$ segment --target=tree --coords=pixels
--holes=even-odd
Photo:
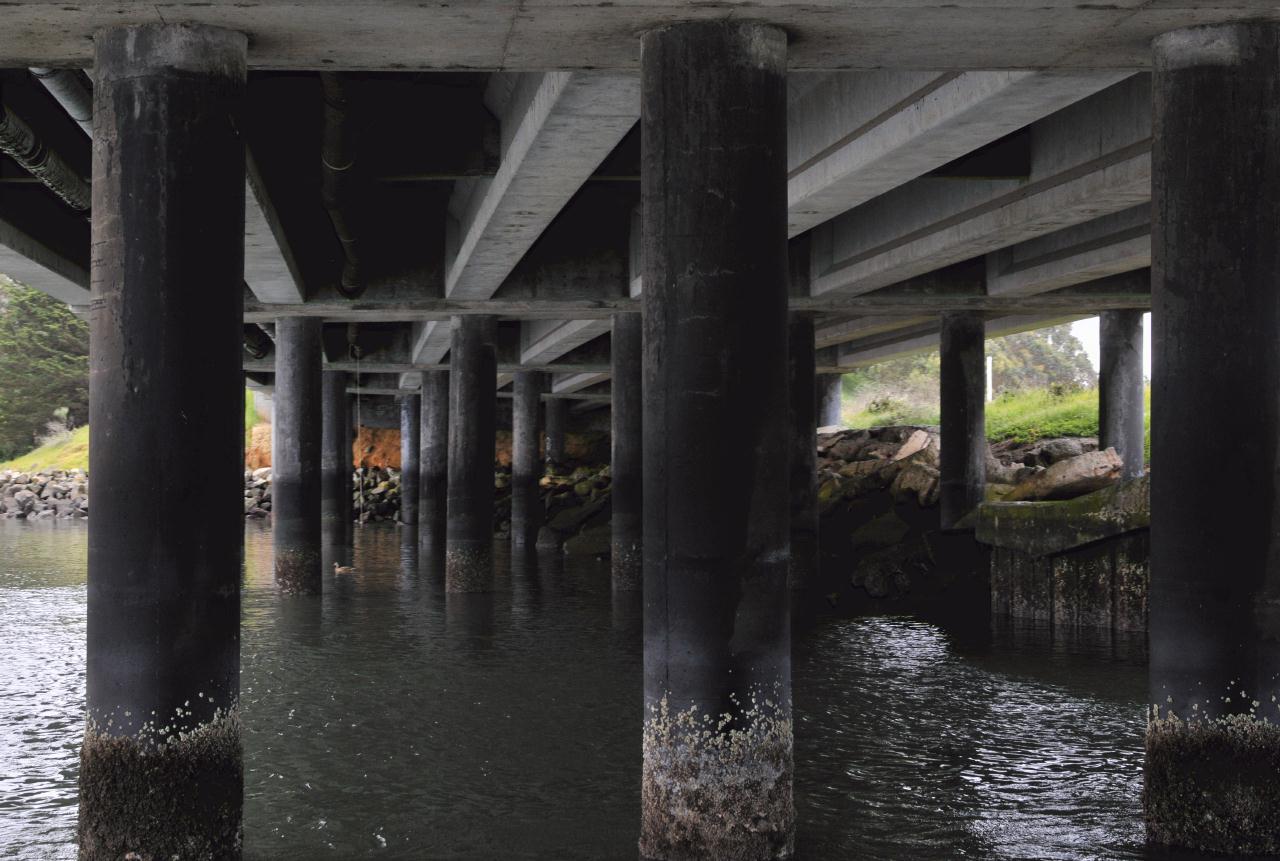
[[[37,291],[0,276],[0,461],[12,458],[36,447],[51,421],[60,420],[69,428],[88,421],[88,325],[72,314],[68,306]]]
[[[1002,394],[1035,389],[1066,391],[1096,386],[1097,376],[1080,341],[1072,334],[1070,324],[1063,325],[991,339],[986,342],[986,355],[992,359],[994,393]],[[938,400],[939,354],[934,351],[884,362],[857,370],[845,376],[845,394],[851,396],[858,410],[868,408],[923,413],[936,412]]]
[[[993,372],[993,387],[996,393],[1009,393],[1027,390],[1052,388],[1070,390],[1093,387],[1097,384],[1097,375],[1088,356],[1080,342],[1071,331],[1069,323],[1039,330],[1021,333],[987,341],[987,355],[992,358]]]

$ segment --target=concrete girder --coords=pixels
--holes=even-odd
[[[246,323],[267,323],[280,316],[321,317],[330,322],[406,322],[428,315],[443,319],[450,316],[486,314],[525,319],[566,318],[601,319],[618,312],[639,312],[639,303],[632,299],[561,301],[556,300],[505,302],[497,300],[460,303],[428,298],[380,302],[316,303],[272,306],[248,302],[244,319]],[[1030,310],[1060,310],[1068,308],[1091,311],[1148,306],[1150,299],[1146,292],[1074,293],[1068,288],[1031,297],[1011,296],[989,296],[977,293],[948,295],[900,294],[887,291],[854,295],[838,294],[791,298],[789,310],[822,313],[892,316],[914,316],[952,310],[984,310],[996,312],[1011,312],[1023,308]],[[434,361],[413,360],[414,367],[431,367],[441,364],[440,358]]]
[[[0,272],[12,279],[42,292],[77,309],[87,310],[90,302],[89,275],[88,269],[66,258],[9,222],[0,219]]]
[[[550,320],[534,320],[524,322],[521,327],[520,365],[544,364],[553,361],[596,338],[609,332],[612,326],[612,318],[595,318],[591,319],[554,321]]]
[[[589,72],[579,73],[553,72],[544,74],[496,75],[486,94],[486,103],[502,120],[502,162],[495,177],[459,180],[449,205],[451,220],[446,255],[451,258],[445,278],[445,296],[453,300],[484,299],[491,297],[556,216],[639,118],[639,80],[633,76]],[[417,361],[438,361],[449,348],[449,328],[440,321],[426,321],[415,327],[414,352]]]
[[[403,376],[436,370],[448,370],[448,362],[423,365],[409,362],[406,357],[402,362],[392,355],[375,361],[329,360],[323,363],[324,370],[366,374],[399,374]],[[500,374],[509,376],[520,370],[532,370],[563,374],[592,373],[603,373],[609,371],[610,363],[606,360],[589,362],[563,361],[522,365],[504,362],[499,364]],[[245,358],[242,369],[251,373],[272,373],[274,361],[270,357],[262,359]],[[406,379],[406,388],[417,388],[417,379]]]
[[[611,373],[603,372],[583,373],[561,374],[553,378],[551,389],[552,395],[563,395],[577,392],[600,383],[608,381],[611,377]]]
[[[407,4],[399,0],[363,0],[355,13],[350,3],[331,0],[262,0],[252,4],[230,0],[211,0],[179,6],[182,20],[236,29],[253,34],[252,68],[269,69],[324,68],[338,70],[638,69],[640,57],[637,35],[676,20],[719,19],[741,4],[692,4],[684,0],[652,0],[644,3],[584,4],[575,0],[490,0],[461,4]],[[1153,36],[1177,27],[1272,15],[1274,7],[1249,0],[1223,0],[1208,4],[1116,0],[1110,3],[918,0],[870,4],[809,0],[763,0],[750,6],[755,15],[785,28],[792,37],[790,69],[915,69],[1146,68],[1151,65],[1150,46]],[[0,33],[0,59],[5,67],[90,65],[91,35],[105,25],[157,21],[166,8],[142,0],[49,3],[42,0],[21,0],[5,7],[5,27]]]
[[[968,72],[884,71],[871,73],[818,75],[798,94],[794,85],[788,111],[788,185],[789,235],[794,236],[950,162],[1123,79],[1128,72]]]
[[[1151,262],[1150,206],[1140,205],[987,254],[987,292],[994,296],[1016,296],[1042,293],[1128,271],[1149,267]]]
[[[815,330],[815,346],[819,349],[845,343],[907,327],[928,323],[932,317],[883,317],[867,316],[836,322],[831,322],[819,325]]]
[[[940,322],[929,323],[929,331],[914,330],[903,334],[903,339],[864,347],[856,343],[842,346],[839,350],[836,365],[819,365],[819,373],[844,373],[868,365],[936,350],[940,340]],[[986,324],[986,337],[990,339],[1072,322],[1092,315],[1073,313],[1053,315],[1014,315],[988,320]]]
[[[306,300],[285,245],[270,200],[261,189],[261,183],[255,180],[256,168],[249,153],[247,160],[247,173],[245,203],[245,281],[256,298],[264,304],[281,303],[301,303]]]
[[[922,177],[815,228],[813,242],[813,296],[835,292],[862,294],[1023,241],[1146,203],[1150,198],[1150,77],[1138,74],[1032,125],[1031,175],[1026,179],[964,180]]]

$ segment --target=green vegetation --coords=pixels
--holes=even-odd
[[[986,407],[986,434],[991,441],[1010,440],[1025,442],[1061,436],[1096,436],[1098,427],[1097,376],[1079,340],[1072,334],[1069,324],[988,340],[985,353],[992,359],[992,388],[999,395]],[[939,421],[938,389],[939,359],[936,351],[884,362],[844,375],[844,420],[848,426],[858,428],[902,424],[937,425]],[[1148,457],[1150,396],[1147,391]]]
[[[1097,378],[1089,359],[1078,339],[1071,332],[1069,323],[1058,326],[991,339],[986,342],[986,353],[992,362],[992,388],[999,395],[1039,389],[1076,390],[1096,386]],[[927,423],[916,419],[938,413],[939,355],[934,351],[879,363],[854,371],[844,376],[844,401],[854,405],[855,412],[865,410],[899,416],[903,423]]]
[[[64,470],[77,469],[88,470],[89,426],[82,426],[74,431],[58,434],[34,450],[0,464],[0,470],[17,470],[27,472],[48,469],[59,469]],[[245,389],[245,432],[247,441],[251,430],[260,420],[254,405],[252,391]]]
[[[0,470],[13,470],[25,472],[44,470],[68,470],[75,469],[88,470],[89,427],[83,426],[41,446],[35,450],[4,463],[0,463]]]
[[[260,420],[255,404],[252,390],[245,388],[244,426],[246,441],[248,445],[251,434],[252,428],[258,424]]]
[[[68,306],[37,291],[0,276],[0,458],[9,459],[32,450],[47,440],[54,441],[88,421],[88,325],[72,314]]]
[[[1098,395],[1096,389],[1036,389],[1003,395],[986,406],[986,430],[989,441],[1014,440],[1020,442],[1063,436],[1096,436],[1098,432]],[[890,402],[887,406],[878,404],[864,409],[846,409],[844,418],[847,425],[856,428],[902,424],[936,425],[939,421],[937,406]],[[1150,391],[1148,387],[1145,400],[1147,457],[1150,458]]]

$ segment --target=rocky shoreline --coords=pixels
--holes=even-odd
[[[821,560],[819,589],[831,604],[852,604],[856,607],[891,605],[906,610],[947,605],[968,592],[976,603],[985,590],[975,587],[986,582],[990,555],[967,534],[941,530],[939,505],[941,440],[937,427],[899,426],[862,430],[843,430],[818,435],[818,466]],[[1096,438],[1059,438],[1028,444],[1004,442],[990,446],[987,462],[987,500],[1069,499],[1119,482],[1122,464],[1112,449],[1099,451]]]
[[[0,517],[8,519],[86,519],[89,512],[88,479],[84,471],[76,469],[35,472],[0,471]]]
[[[861,430],[842,430],[817,436],[819,504],[823,516],[861,498],[882,493],[895,502],[912,501],[919,508],[936,507],[939,481],[940,436],[936,427],[900,426]],[[1098,451],[1096,438],[1060,438],[1029,444],[997,443],[990,447],[987,475],[990,499],[1022,500],[1071,498],[1110,484],[1118,478],[1121,463],[1112,451]],[[611,479],[608,464],[577,464],[549,470],[539,482],[546,515],[539,541],[543,546],[564,545],[572,552],[607,554]],[[0,471],[0,517],[12,519],[83,519],[89,514],[88,475],[82,470],[32,472]],[[400,472],[395,468],[361,467],[353,473],[353,508],[360,523],[396,521],[400,506]],[[249,519],[269,518],[272,507],[270,466],[244,471],[244,514]],[[508,465],[495,467],[495,535],[509,533],[511,472]]]

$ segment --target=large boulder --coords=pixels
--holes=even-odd
[[[1068,499],[1097,491],[1119,481],[1124,463],[1112,447],[1102,451],[1089,452],[1059,462],[1021,482],[1005,497],[1006,501],[1024,501]]]

